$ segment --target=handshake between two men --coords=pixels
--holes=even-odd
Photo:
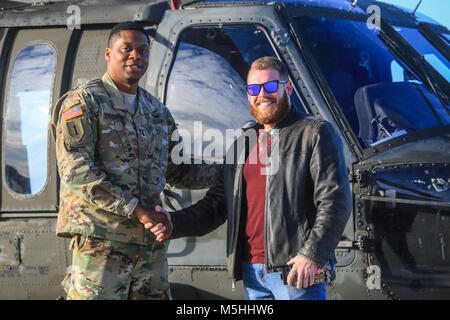
[[[144,224],[145,229],[149,230],[156,236],[156,240],[160,242],[167,240],[171,237],[173,230],[173,226],[170,214],[161,207],[156,205],[155,210],[153,210],[138,206],[135,212],[140,222]],[[325,270],[310,261],[299,255],[287,261],[287,265],[292,266],[288,274],[283,275],[287,285],[297,287],[297,289],[305,288],[313,285],[317,281],[315,277],[317,274],[321,274],[325,275]],[[331,273],[327,278],[332,278]],[[320,275],[317,279],[321,279]],[[325,268],[328,269],[329,265]]]
[[[146,229],[150,229],[153,234],[157,237],[156,240],[160,242],[167,240],[171,236],[173,229],[173,225],[169,214],[160,206],[156,206],[154,210],[143,207],[141,205],[137,205],[135,209],[135,214],[139,221],[143,224]]]

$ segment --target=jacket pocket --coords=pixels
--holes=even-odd
[[[153,123],[148,126],[148,130],[149,134],[146,140],[146,144],[148,156],[158,162],[167,162],[168,154],[169,141],[168,134],[168,127],[166,123]]]
[[[132,150],[127,150],[127,148],[130,144],[127,137],[125,125],[120,121],[118,120],[114,120],[114,126],[115,130],[112,133],[113,136],[111,137],[114,142],[112,143],[118,144],[114,147],[124,150],[122,151],[130,151]],[[112,147],[111,143],[110,143],[109,147]]]
[[[105,118],[100,125],[99,129],[98,142],[97,140],[98,153],[100,157],[106,165],[110,162],[115,162],[120,161],[124,157],[129,157],[129,153],[126,151],[132,151],[127,149],[128,143],[124,126],[120,120],[116,119]]]

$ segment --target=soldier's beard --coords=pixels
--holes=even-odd
[[[275,106],[269,109],[260,110],[258,106],[262,101],[258,100],[254,104],[250,103],[250,112],[260,124],[275,124],[281,121],[288,112],[290,108],[288,97],[285,91],[282,98],[278,102],[274,99],[265,99],[265,101],[270,100],[276,102]]]

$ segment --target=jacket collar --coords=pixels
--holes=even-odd
[[[285,116],[274,128],[275,129],[280,129],[280,130],[286,127],[288,127],[293,123],[299,119],[300,116],[301,118],[301,113],[300,115],[292,104],[291,107],[289,111]]]
[[[125,98],[118,89],[114,82],[111,78],[107,72],[105,72],[105,73],[101,79],[105,88],[107,93],[111,99],[113,103],[112,104],[112,108],[125,111],[129,111],[131,107],[128,103]]]

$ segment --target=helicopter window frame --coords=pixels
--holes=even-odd
[[[271,54],[276,56],[284,62],[284,56],[279,52],[274,44],[272,37],[265,26],[259,23],[248,21],[241,23],[208,23],[200,24],[196,23],[185,26],[182,30],[178,31],[176,37],[172,42],[176,44],[171,52],[170,68],[164,73],[165,77],[161,84],[161,95],[164,99],[161,99],[169,109],[174,117],[175,121],[178,125],[179,120],[173,110],[168,103],[168,95],[170,90],[169,85],[180,50],[180,46],[182,43],[190,45],[190,43],[183,41],[183,35],[195,28],[206,29],[210,28],[223,30],[225,28],[236,28],[236,31],[240,31],[238,27],[244,27],[254,31],[259,30],[266,41],[265,46],[271,50]],[[229,63],[231,68],[242,80],[242,90],[245,95],[245,106],[248,110],[248,102],[245,90],[246,79],[248,70],[243,70],[230,62],[229,60],[218,53],[198,45],[202,50],[207,51],[218,56]],[[178,251],[184,251],[179,248],[184,246],[184,240],[178,240],[171,243],[169,250],[170,264],[175,265],[186,264],[186,256],[182,260],[178,260],[179,255]],[[296,95],[296,100],[293,100],[291,95],[291,103],[295,104],[297,109],[306,112],[307,110],[307,105],[304,98],[300,93],[301,92],[296,88],[297,84],[294,77],[290,74],[288,74],[294,86],[294,95]],[[254,58],[243,59],[246,52],[233,41],[242,59],[238,65],[246,64],[248,69],[253,61],[248,61]],[[207,265],[211,263],[208,261],[201,261],[199,257],[194,254],[195,260],[188,263],[194,265]],[[215,241],[213,236],[212,240],[206,235],[204,240],[195,245],[196,246],[210,245],[211,241]],[[194,190],[190,197],[195,198],[201,198],[200,193],[207,191],[205,190]],[[225,255],[221,254],[216,263],[220,265],[226,265],[226,260],[222,260]],[[191,146],[189,156],[193,156],[195,160],[196,155],[197,156],[195,148]],[[254,120],[254,118],[252,117],[248,119],[242,119],[243,121],[242,125],[244,125],[245,120]],[[205,136],[208,134],[208,130],[202,129]],[[203,146],[202,154],[206,153],[206,149],[204,145]],[[195,138],[195,134],[190,132],[191,137]],[[224,154],[226,154],[227,150],[223,150]],[[182,190],[176,190],[177,192],[179,191],[183,194]],[[200,117],[201,120],[205,121],[205,119]],[[239,128],[234,128],[234,130],[239,130]],[[201,248],[197,248],[195,250],[201,250]],[[224,225],[220,227],[224,229]],[[187,204],[184,202],[183,206]],[[184,155],[186,158],[187,154]],[[170,190],[174,192],[175,190]]]
[[[325,77],[320,69],[319,65],[310,48],[305,41],[304,36],[298,32],[297,46],[317,86],[321,91],[325,101],[336,123],[345,134],[349,145],[351,146],[355,156],[361,160],[363,157],[364,149],[363,145],[355,133],[330,87]],[[295,19],[308,18],[339,19],[344,20],[365,22],[369,16],[360,13],[329,9],[330,8],[318,8],[310,7],[304,8],[296,6],[290,6],[286,12],[289,17],[290,23],[294,23]]]
[[[7,92],[5,89],[5,95],[3,117],[5,120],[3,125],[4,135],[3,143],[4,149],[4,154],[2,155],[4,184],[7,188],[8,192],[18,199],[28,199],[37,198],[46,191],[49,181],[49,152],[50,152],[48,135],[49,133],[49,124],[48,120],[52,109],[53,102],[53,90],[57,73],[58,51],[56,47],[50,42],[44,40],[30,43],[23,47],[15,56],[6,79],[7,85]],[[20,79],[16,80],[18,68],[21,66],[17,64],[26,52],[40,46],[49,56],[51,60],[48,66],[50,68],[44,71],[52,73],[48,76],[49,80],[45,85],[45,90],[24,90],[23,92],[32,92],[42,91],[45,101],[48,97],[48,105],[45,117],[45,130],[39,130],[44,128],[33,127],[42,133],[41,145],[43,146],[37,153],[42,155],[45,160],[41,169],[45,169],[44,178],[39,180],[38,190],[32,190],[32,184],[33,178],[28,177],[30,185],[29,193],[25,192],[21,193],[10,184],[7,169],[8,157],[10,154],[8,151],[8,134],[10,131],[8,127],[12,120],[10,118],[10,112],[13,108],[11,96],[14,90],[14,81],[20,81]],[[35,60],[36,56],[25,57],[24,63]],[[20,135],[27,131],[28,126],[24,126],[20,128]],[[31,166],[30,159],[28,157],[27,162],[30,172]],[[30,106],[31,98],[27,98],[27,105]],[[31,73],[27,73],[26,76],[29,77]],[[15,162],[16,158],[9,161]],[[20,122],[24,118],[20,116]],[[33,135],[27,133],[29,137]]]
[[[450,46],[450,33],[441,33],[439,34],[440,36],[443,40],[444,41]]]
[[[3,50],[3,45],[4,47],[5,40],[7,36],[8,30],[7,28],[0,28],[0,55],[2,50]],[[3,68],[3,65],[2,66]]]
[[[193,24],[187,26],[177,33],[176,45],[170,67],[167,73],[163,88],[163,101],[167,106],[168,100],[168,95],[170,90],[169,85],[180,49],[180,44],[196,46],[219,56],[228,62],[233,70],[240,75],[244,83],[241,87],[243,92],[245,93],[245,85],[248,71],[252,62],[256,60],[245,57],[246,52],[232,38],[229,34],[225,34],[236,47],[237,52],[241,59],[240,63],[232,62],[233,58],[224,56],[220,52],[220,48],[216,51],[189,42],[183,41],[183,38],[190,32],[197,30],[202,30],[206,31],[213,30],[224,30],[227,28],[239,30],[239,28],[244,28],[253,29],[253,32],[260,32],[265,39],[266,49],[272,50],[270,54],[276,56],[283,61],[283,56],[278,52],[277,48],[274,44],[272,38],[264,25],[257,23],[246,22],[244,23],[232,23],[216,24],[212,23],[202,24]],[[289,74],[292,83],[294,88],[294,92],[291,96],[291,103],[299,112],[310,112],[304,99],[300,92],[296,87],[296,83],[293,76]],[[251,115],[247,120],[257,121]],[[245,104],[248,108],[248,102],[245,94]],[[194,149],[193,145],[190,149],[194,156]],[[170,102],[168,106],[172,113],[175,111],[170,107]],[[192,138],[195,134],[189,130]],[[175,121],[178,123],[176,115],[174,114]],[[245,64],[247,69],[243,69],[243,64]],[[239,127],[232,129],[234,130],[240,129]],[[265,56],[263,53],[260,57]],[[242,126],[246,123],[243,121]],[[232,29],[228,31],[232,33]],[[226,150],[222,152],[225,154]],[[197,38],[195,41],[199,41]],[[180,129],[186,129],[182,127]]]
[[[52,104],[50,106],[49,117],[54,108],[54,103],[69,89],[72,70],[72,61],[78,50],[78,41],[79,29],[72,30],[62,27],[55,27],[33,28],[23,27],[25,28],[9,28],[2,53],[4,70],[3,72],[1,96],[2,114],[4,116],[7,102],[7,94],[9,90],[13,63],[22,49],[34,44],[45,44],[51,46],[55,53],[55,66],[51,89]],[[4,152],[2,156],[1,181],[2,185],[1,190],[0,217],[12,218],[19,217],[56,217],[59,209],[59,179],[56,156],[56,147],[49,129],[47,135],[47,150],[42,150],[47,156],[47,181],[45,187],[36,195],[25,195],[16,193],[10,190],[5,178],[5,163]],[[3,131],[1,144],[4,151],[6,143],[5,132]],[[2,125],[2,129],[5,130],[5,120]],[[45,118],[46,124],[51,119]]]
[[[284,54],[281,54],[275,45],[274,46],[273,40],[265,25],[255,22],[249,22],[235,23],[237,22],[223,23],[218,24],[210,23],[195,23],[185,26],[181,31],[177,32],[177,37],[175,40],[176,45],[173,50],[174,54],[170,62],[170,66],[166,72],[166,75],[162,86],[161,101],[166,104],[168,87],[169,78],[176,60],[182,35],[188,30],[194,28],[216,28],[220,29],[228,27],[240,27],[244,26],[257,28],[263,32],[274,53],[277,57],[277,58],[286,63],[283,58]],[[296,102],[298,102],[297,109],[304,112],[310,112],[308,105],[300,90],[297,88],[297,84],[293,76],[290,73],[289,76],[293,85]]]

